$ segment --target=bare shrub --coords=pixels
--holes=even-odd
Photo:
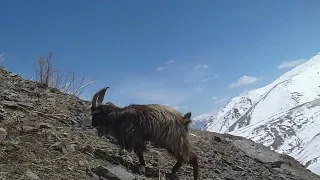
[[[4,54],[1,54],[0,57],[0,68],[3,68],[2,63],[5,59],[5,58]]]
[[[79,97],[85,91],[83,90],[95,81],[93,80],[86,81],[84,74],[83,77],[78,81],[74,72],[69,72],[66,68],[64,71],[60,72],[59,70],[55,70],[52,65],[52,60],[53,54],[51,51],[48,56],[39,58],[38,61],[36,72],[36,81],[40,83],[43,88],[50,87],[56,88],[65,93],[77,96]]]

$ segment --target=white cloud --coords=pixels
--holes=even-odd
[[[219,109],[213,109],[208,112],[206,113],[212,115],[218,113]]]
[[[190,107],[188,105],[185,105],[185,106],[179,106],[179,105],[176,105],[176,106],[171,106],[173,108],[177,110],[182,110],[182,109],[186,109]],[[170,106],[170,105],[169,105]]]
[[[202,91],[206,89],[202,87],[197,87],[196,89],[195,87],[195,91]]]
[[[289,61],[285,61],[280,64],[277,68],[280,69],[294,67],[299,65],[305,62],[307,60],[303,59],[299,59],[297,60]]]
[[[204,64],[203,65],[199,64],[197,65],[193,68],[198,69],[205,69],[209,67],[208,65]]]
[[[218,99],[216,96],[213,96],[212,99],[214,101]]]
[[[173,64],[175,61],[174,60],[170,60],[168,61],[167,61],[163,64],[168,65]],[[160,66],[156,68],[157,73],[158,72],[164,70],[164,67],[162,66]]]
[[[176,105],[181,103],[185,100],[187,96],[186,93],[182,92],[178,90],[166,88],[158,89],[156,88],[152,89],[148,88],[150,89],[141,89],[133,91],[133,92],[131,95],[140,100],[146,103],[156,103],[165,104],[171,106],[176,106]]]
[[[186,109],[189,108],[189,107],[190,106],[186,105],[180,108]]]
[[[176,61],[172,60],[170,60],[164,63],[167,65],[172,64]]]
[[[251,84],[256,82],[257,80],[258,82],[258,78],[250,76],[243,76],[239,78],[238,81],[229,85],[229,88],[232,88],[241,86]]]
[[[202,80],[200,81],[202,82],[206,82],[210,80],[212,80],[220,76],[216,74],[213,76],[205,78]]]
[[[243,96],[247,95],[249,91],[247,90],[244,91],[238,94],[240,95],[237,96]]]
[[[180,106],[173,106],[172,108],[177,109],[175,110],[179,110]]]
[[[158,71],[158,72],[163,70],[165,68],[163,67],[158,67],[157,66],[156,71]]]
[[[227,98],[221,98],[215,101],[217,103],[223,103],[227,101],[229,99]]]

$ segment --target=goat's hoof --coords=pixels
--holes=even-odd
[[[176,173],[172,173],[172,172],[168,174],[168,178],[171,180],[178,179],[178,177]]]
[[[143,175],[145,175],[146,169],[146,167],[144,166],[139,166],[139,172]]]

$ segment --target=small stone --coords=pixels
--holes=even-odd
[[[235,166],[234,165],[233,170],[238,171],[243,171],[245,170],[241,167],[239,166]]]
[[[62,142],[57,142],[52,145],[50,147],[55,150],[62,150],[63,145]]]
[[[214,136],[214,140],[218,142],[221,142],[222,141],[220,137]]]
[[[85,165],[84,161],[80,160],[79,159],[78,165],[79,163],[79,166],[84,167],[82,166],[86,166]]]
[[[105,166],[100,166],[96,168],[91,169],[91,171],[95,173],[96,175],[104,177],[108,179],[121,179],[132,180],[136,179],[132,174],[126,171],[127,170],[123,168],[120,166],[116,166],[109,165]]]
[[[0,103],[11,108],[15,108],[19,105],[14,101],[3,101]]]
[[[284,162],[282,161],[276,161],[272,163],[271,162],[271,167],[274,168],[280,168],[281,166]]]
[[[217,174],[221,174],[221,172],[217,169],[216,169],[213,171]]]
[[[69,134],[70,133],[65,133],[67,132],[61,134],[64,136],[68,136]]]
[[[3,115],[5,112],[2,106],[1,105],[0,103],[0,116],[2,116],[3,118]],[[1,117],[0,118],[1,120]]]
[[[24,125],[24,126],[21,127],[24,132],[33,132],[37,131],[37,128],[36,128],[29,126]]]
[[[22,112],[17,112],[17,114],[20,118],[24,118],[26,115]]]
[[[225,180],[235,180],[235,179],[230,177],[226,177]]]
[[[33,104],[28,102],[17,102],[18,105],[23,106],[29,108],[33,108]]]
[[[55,105],[55,98],[54,97],[51,97],[47,98],[47,100],[48,104],[53,105],[51,106]]]
[[[75,146],[77,145],[73,144],[69,144],[71,145],[67,145],[66,148],[69,152],[74,152],[75,150]]]
[[[35,180],[39,180],[40,179],[37,174],[33,173],[31,170],[27,170],[25,173],[26,176],[31,179]]]
[[[17,77],[19,75],[15,73],[10,73],[10,76],[13,77]]]
[[[0,128],[0,142],[1,142],[6,138],[7,134],[7,133],[6,129],[2,128]]]
[[[62,147],[62,151],[64,154],[68,153],[68,150],[64,147]]]
[[[40,129],[44,128],[48,129],[52,128],[52,125],[48,123],[38,123],[38,128]]]

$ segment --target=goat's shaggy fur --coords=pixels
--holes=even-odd
[[[178,160],[171,172],[173,176],[184,163],[190,163],[193,167],[194,175],[194,179],[198,179],[198,156],[192,151],[192,147],[188,138],[188,133],[189,125],[191,122],[191,112],[186,113],[184,116],[179,112],[168,106],[156,104],[142,105],[132,104],[123,108],[117,107],[113,103],[109,102],[105,104],[101,104],[103,100],[105,92],[110,87],[106,87],[97,92],[92,99],[92,105],[91,109],[92,113],[92,126],[97,128],[99,136],[110,135],[116,138],[119,143],[121,148],[132,152],[132,148],[139,158],[141,173],[145,173],[145,163],[143,153],[146,149],[146,142],[150,141],[153,146],[165,149]]]

